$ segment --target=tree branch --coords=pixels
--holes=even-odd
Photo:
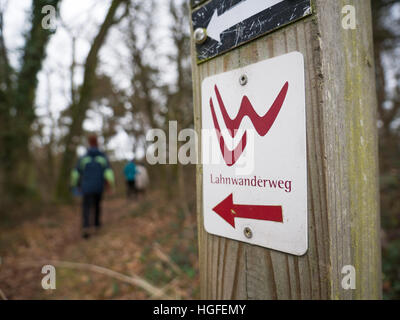
[[[61,268],[66,268],[73,269],[90,271],[105,275],[123,282],[127,283],[131,285],[137,286],[144,290],[153,297],[157,299],[163,297],[169,300],[169,297],[165,295],[165,290],[157,288],[142,278],[137,275],[128,276],[112,270],[92,264],[52,260],[47,261],[38,261],[24,262],[23,265],[30,265],[41,266],[45,264],[49,264]]]

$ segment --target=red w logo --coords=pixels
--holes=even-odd
[[[289,84],[286,82],[269,110],[264,116],[260,117],[255,111],[247,96],[242,97],[241,105],[237,116],[233,119],[230,118],[227,112],[216,84],[214,87],[217,99],[219,104],[223,119],[230,135],[234,138],[241,123],[246,114],[252,122],[255,129],[260,136],[264,136],[267,134],[274,123],[280,111],[287,94]],[[220,149],[225,161],[228,166],[234,165],[241,155],[245,148],[247,143],[247,132],[245,132],[238,146],[233,150],[229,150],[226,145],[223,137],[220,128],[216,115],[212,99],[210,97],[210,106],[213,120],[217,135],[220,145]]]

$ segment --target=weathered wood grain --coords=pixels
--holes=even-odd
[[[202,298],[211,299],[379,299],[381,295],[381,280],[379,224],[376,107],[370,3],[364,0],[340,1],[315,0],[314,5],[314,15],[263,37],[200,65],[196,65],[193,45],[192,50],[195,126],[200,138],[201,122],[201,82],[206,77],[290,52],[299,50],[305,57],[308,176],[308,192],[309,250],[304,256],[299,257],[211,235],[205,232],[203,225],[202,190],[202,165],[197,165],[197,199],[199,254]],[[342,7],[347,4],[355,5],[358,25],[355,30],[342,29]],[[344,290],[341,285],[342,277],[341,270],[344,265],[354,265],[356,272],[356,290]]]

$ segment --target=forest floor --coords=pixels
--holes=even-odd
[[[197,257],[196,219],[194,214],[188,214],[171,206],[166,197],[155,191],[138,200],[129,200],[119,197],[108,197],[103,201],[102,228],[86,240],[81,237],[81,215],[79,202],[69,206],[58,206],[47,208],[39,216],[12,227],[0,227],[0,298],[17,299],[145,299],[154,298],[177,299],[199,299],[199,287]],[[46,275],[41,272],[44,265],[53,265],[56,270],[56,290],[46,290],[42,289],[42,280]]]

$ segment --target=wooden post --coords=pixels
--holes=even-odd
[[[308,252],[303,256],[299,257],[208,234],[204,229],[202,201],[202,164],[197,165],[197,204],[201,291],[202,298],[211,299],[381,299],[381,287],[380,221],[379,217],[376,107],[374,63],[370,2],[363,0],[332,1],[314,0],[312,15],[275,31],[200,64],[197,65],[195,47],[192,40],[192,56],[195,126],[200,138],[201,120],[201,83],[205,77],[241,67],[263,60],[298,50],[304,55],[305,65],[308,178]],[[357,23],[355,30],[342,28],[342,8],[346,5],[354,5]],[[347,265],[354,266],[356,273],[356,289],[343,290],[342,283],[343,277],[342,268]]]

